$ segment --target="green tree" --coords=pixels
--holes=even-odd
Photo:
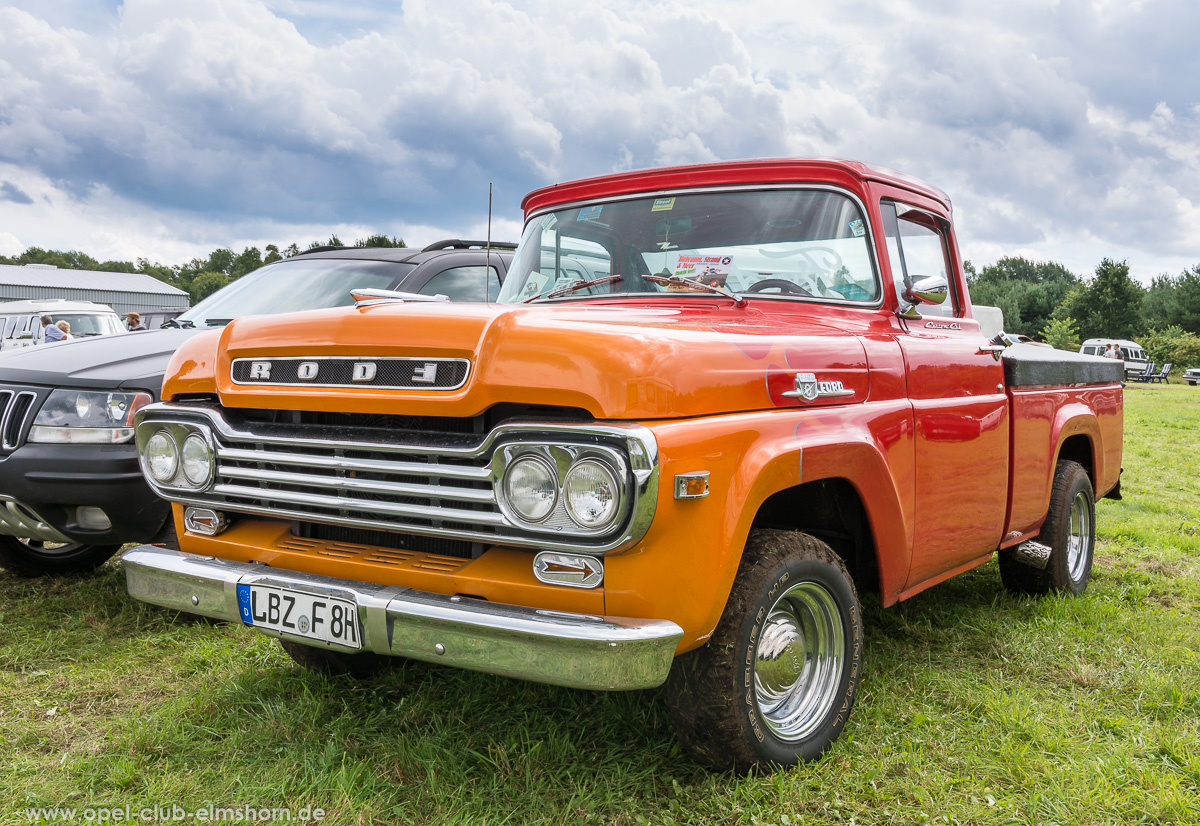
[[[280,252],[278,246],[274,244],[267,244],[265,248],[267,253],[263,259],[263,264],[266,265],[280,260],[284,257]]]
[[[1074,318],[1067,317],[1059,319],[1053,319],[1043,328],[1042,340],[1056,349],[1078,352],[1080,347],[1080,339]]]
[[[1182,330],[1200,335],[1200,263],[1176,277],[1163,274],[1155,278],[1146,293],[1143,305],[1143,316],[1146,327],[1153,329],[1165,329],[1172,326],[1179,326]]]
[[[228,274],[231,279],[236,279],[260,267],[264,264],[260,250],[256,247],[246,247],[243,252],[235,257],[230,267]]]
[[[1034,262],[1022,257],[1006,257],[974,274],[974,267],[967,271],[968,282],[973,303],[998,307],[1004,312],[1006,332],[1025,334],[1035,338],[1042,338],[1043,330],[1072,289],[1080,285],[1080,279],[1060,264],[1053,262]]]
[[[1200,366],[1200,337],[1177,326],[1170,326],[1161,331],[1152,330],[1140,337],[1139,341],[1145,349],[1150,360],[1155,361],[1160,367],[1169,363],[1173,365],[1172,373]]]
[[[194,304],[232,282],[227,276],[219,272],[201,272],[190,282],[188,290]]]
[[[356,240],[354,247],[361,247],[396,248],[405,248],[407,245],[403,240],[396,237],[389,237],[383,234],[375,234],[363,239]]]
[[[203,265],[202,271],[220,273],[224,275],[229,275],[235,259],[235,255],[231,249],[227,248],[218,248],[213,251],[207,260]]]
[[[1145,290],[1130,277],[1127,261],[1117,262],[1105,257],[1096,269],[1094,278],[1086,284],[1072,290],[1054,313],[1055,318],[1076,320],[1083,339],[1098,337],[1125,339],[1132,339],[1144,330],[1141,312]]]

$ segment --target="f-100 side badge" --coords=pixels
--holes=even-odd
[[[783,396],[798,399],[805,402],[811,402],[820,397],[839,397],[854,396],[854,391],[845,389],[841,381],[818,381],[814,373],[797,373],[795,377],[795,390],[784,392]]]

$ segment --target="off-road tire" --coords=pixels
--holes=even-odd
[[[17,576],[24,577],[51,576],[92,571],[113,556],[121,546],[117,544],[107,545],[97,545],[81,543],[57,544],[0,535],[0,567]]]
[[[1011,592],[1018,595],[1043,595],[1053,592],[1075,595],[1083,594],[1087,586],[1093,561],[1095,540],[1095,509],[1093,488],[1086,469],[1077,462],[1063,459],[1057,463],[1048,513],[1037,541],[1050,546],[1051,552],[1044,570],[1039,570],[1016,557],[1012,549],[1005,549],[997,555],[1003,585]],[[1075,523],[1072,519],[1073,504],[1075,508]]]
[[[278,639],[279,644],[295,663],[306,669],[331,675],[348,674],[355,677],[366,678],[395,667],[401,662],[402,658],[393,657],[377,654],[373,652],[351,653],[325,648],[319,648],[282,639]]]
[[[724,613],[707,645],[676,658],[663,692],[667,712],[686,751],[698,762],[712,769],[746,772],[756,768],[765,771],[819,758],[840,735],[853,706],[862,667],[863,635],[861,612],[854,585],[841,559],[824,542],[796,531],[758,530],[751,533]],[[813,616],[830,617],[828,644],[840,652],[840,656],[818,659],[790,657],[790,668],[781,655],[773,658],[760,646],[787,634],[790,599],[803,595],[814,600],[820,607]],[[772,710],[762,704],[772,678],[781,674],[795,685],[807,685],[817,699],[803,731],[789,732],[772,723]],[[795,647],[785,646],[779,654],[797,654]],[[800,637],[815,642],[817,634],[801,633]],[[817,662],[824,663],[813,672],[807,668]],[[760,673],[766,688],[760,690]]]

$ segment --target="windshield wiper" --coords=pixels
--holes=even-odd
[[[701,281],[694,281],[679,275],[675,274],[669,276],[657,275],[642,275],[643,280],[668,286],[682,286],[690,288],[700,288],[732,299],[736,307],[743,307],[747,305],[746,299],[740,295],[721,287]]]
[[[212,327],[217,326],[224,326],[230,323],[235,319],[232,318],[210,318],[205,320],[206,326]]]
[[[195,326],[193,322],[189,320],[178,321],[174,319],[170,319],[161,323],[160,328],[194,328]]]
[[[551,298],[571,293],[594,286],[610,283],[614,283],[624,279],[619,275],[609,275],[589,280],[576,280],[562,287],[535,295],[521,302],[528,303],[544,298]]]

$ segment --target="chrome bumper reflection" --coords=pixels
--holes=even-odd
[[[182,553],[144,544],[122,555],[130,596],[153,604],[239,623],[237,584],[259,583],[353,599],[358,606],[365,650],[445,664],[501,675],[578,688],[614,690],[650,688],[664,683],[683,629],[669,621],[593,616],[535,609],[300,573]],[[314,641],[263,629],[255,630],[312,645]]]
[[[30,539],[56,543],[70,543],[74,541],[65,536],[27,506],[10,496],[0,493],[0,535],[8,535],[26,539]]]

